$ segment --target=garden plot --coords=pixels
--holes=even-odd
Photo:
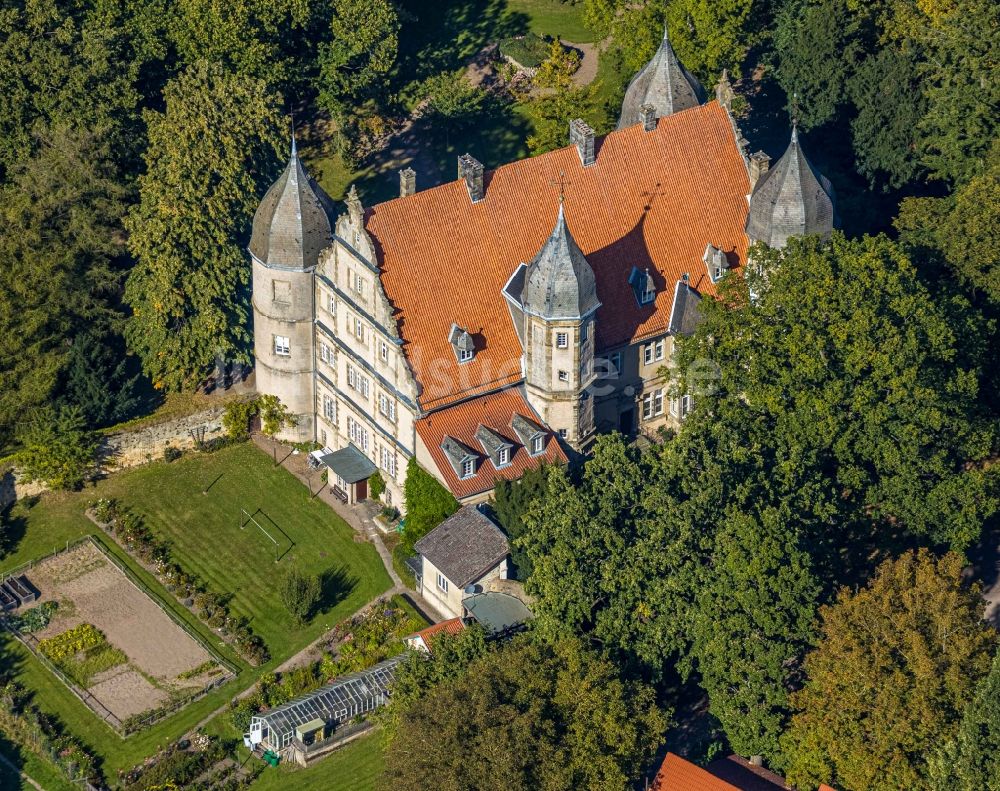
[[[55,664],[67,677],[96,700],[99,714],[102,706],[121,722],[151,710],[163,708],[196,692],[225,673],[209,652],[171,619],[146,593],[128,578],[90,541],[34,565],[31,580],[41,593],[36,608],[55,601],[48,624],[33,631],[31,646]]]

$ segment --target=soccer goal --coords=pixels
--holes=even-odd
[[[252,514],[241,508],[240,529],[244,530],[252,523],[272,544],[274,548],[275,562],[277,563],[280,558],[280,548],[279,544],[276,540],[260,523],[255,517],[260,512],[259,508]]]

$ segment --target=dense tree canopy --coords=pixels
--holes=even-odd
[[[472,661],[463,674],[445,684],[434,685],[427,694],[411,703],[402,713],[386,754],[386,781],[394,788],[417,791],[429,788],[539,788],[570,791],[581,787],[598,791],[624,791],[651,758],[666,725],[666,717],[655,705],[653,691],[645,685],[622,682],[614,665],[587,650],[577,641],[565,640],[550,644],[530,639],[521,639]]]
[[[703,396],[700,407],[718,431],[725,427],[766,443],[768,486],[800,516],[812,513],[829,524],[873,522],[889,529],[899,525],[914,534],[963,549],[978,537],[983,521],[996,507],[995,477],[975,466],[996,448],[995,425],[982,413],[978,400],[981,349],[977,316],[966,301],[942,288],[933,296],[899,247],[883,237],[850,241],[836,233],[828,245],[813,239],[793,239],[782,252],[760,248],[754,255],[767,277],[755,280],[759,298],[750,302],[746,280],[731,279],[724,301],[704,303],[704,320],[693,339],[681,343],[677,362],[682,373],[704,359],[715,361],[720,373],[714,392]]]
[[[785,739],[788,781],[798,787],[814,787],[822,781],[849,791],[919,788],[927,786],[927,760],[937,746],[956,735],[963,708],[988,670],[997,634],[981,620],[982,603],[977,591],[966,588],[962,579],[963,558],[953,553],[937,559],[923,549],[885,563],[868,586],[856,593],[843,589],[834,604],[821,609],[823,639],[805,661],[806,685],[791,697],[797,712]]]
[[[218,360],[249,362],[249,262],[245,252],[252,218],[263,192],[277,173],[278,155],[286,149],[289,128],[280,115],[280,97],[259,80],[227,72],[218,67],[201,62],[188,69],[164,89],[165,111],[146,114],[150,147],[145,155],[147,170],[140,180],[140,201],[128,217],[129,249],[138,261],[128,278],[125,296],[133,311],[125,335],[157,388],[176,390],[196,387]]]
[[[11,181],[0,190],[0,215],[4,229],[0,236],[0,350],[0,438],[9,438],[14,423],[32,408],[50,403],[59,392],[60,383],[74,354],[68,340],[86,328],[103,333],[114,327],[119,319],[113,305],[120,279],[113,260],[124,251],[118,228],[127,191],[120,181],[121,175],[111,158],[110,145],[105,128],[86,129],[61,125],[37,130],[36,153],[19,161],[11,170]]]
[[[459,507],[457,500],[438,480],[419,466],[415,457],[411,457],[408,463],[404,488],[404,495],[406,511],[406,523],[403,534],[402,544],[408,554],[412,553],[413,544],[448,517],[455,513]]]

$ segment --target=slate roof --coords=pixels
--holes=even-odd
[[[638,125],[610,133],[597,141],[595,165],[583,167],[575,145],[505,165],[485,175],[485,199],[472,204],[463,181],[457,180],[368,208],[365,224],[374,241],[383,285],[395,311],[406,357],[420,385],[419,406],[429,411],[521,381],[521,345],[502,290],[517,267],[533,258],[549,237],[559,205],[559,173],[565,173],[565,216],[571,219],[573,237],[595,274],[598,299],[596,353],[667,331],[675,284],[684,272],[692,273],[691,286],[704,295],[716,293],[701,259],[708,241],[728,251],[734,267],[745,262],[747,242],[744,230],[750,186],[746,167],[726,111],[715,101],[660,119],[656,130],[646,132]],[[478,337],[475,359],[460,366],[448,341],[452,321]],[[633,267],[648,268],[658,291],[654,302],[640,307],[627,280]]]
[[[789,145],[778,162],[759,178],[752,195],[746,225],[746,233],[752,241],[760,241],[772,247],[779,248],[784,246],[789,237],[811,234],[829,235],[835,223],[835,201],[831,183],[810,164],[798,142],[797,131],[794,127]]]
[[[414,548],[417,553],[432,563],[453,585],[463,588],[481,577],[504,559],[509,552],[509,545],[503,532],[487,517],[474,506],[464,506],[415,543]]]
[[[327,195],[305,170],[298,156],[296,144],[293,139],[290,159],[283,173],[269,189],[258,207],[254,217],[251,237],[248,249],[256,259],[267,265],[304,269],[315,266],[323,249],[329,246],[333,240],[332,219],[335,215],[334,205]]]
[[[648,103],[654,107],[657,117],[665,117],[701,104],[705,101],[705,91],[698,81],[680,62],[670,44],[667,29],[655,55],[636,75],[627,87],[618,124],[618,130],[640,122],[640,108]]]
[[[555,226],[548,239],[528,266],[521,296],[521,304],[524,311],[547,319],[579,319],[591,313],[601,305],[597,297],[595,276],[593,270],[575,241],[567,226],[563,204],[560,203]]]
[[[669,331],[674,334],[687,335],[692,335],[701,319],[699,305],[701,298],[699,294],[688,286],[683,279],[677,281],[669,325]]]
[[[363,452],[353,445],[349,445],[344,448],[320,457],[320,461],[338,475],[347,483],[352,484],[368,478],[377,471],[377,467]]]
[[[432,457],[434,465],[443,477],[446,487],[459,499],[491,490],[499,479],[513,480],[518,478],[527,470],[545,462],[554,463],[567,461],[566,456],[551,432],[543,427],[518,386],[481,396],[432,413],[416,422],[416,431]],[[485,454],[479,451],[476,433],[480,426],[484,426],[511,443],[510,464],[498,470],[488,463]],[[461,479],[441,445],[445,437],[450,437],[470,449],[477,458],[477,474],[469,478]],[[536,456],[530,456],[515,426],[526,428],[525,422],[514,420],[519,415],[533,427],[532,435],[539,429],[546,434],[544,451]]]

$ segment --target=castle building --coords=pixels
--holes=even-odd
[[[600,138],[581,119],[570,123],[568,147],[501,166],[489,173],[470,154],[458,158],[458,180],[419,191],[411,168],[400,172],[400,197],[366,208],[352,186],[341,214],[305,170],[295,152],[255,214],[251,243],[257,390],[277,395],[300,420],[282,436],[366,457],[382,472],[386,503],[400,505],[407,462],[413,456],[464,503],[488,498],[497,480],[517,478],[528,468],[585,450],[599,431],[650,434],[684,419],[692,405],[689,396],[671,397],[669,367],[675,337],[694,331],[701,302],[728,272],[745,265],[752,241],[780,247],[794,234],[830,234],[835,217],[832,187],[807,161],[794,131],[788,149],[772,168],[764,153],[750,155],[728,108],[733,93],[725,76],[708,104],[697,81],[682,67],[665,36],[660,48],[627,89],[618,129]]]

